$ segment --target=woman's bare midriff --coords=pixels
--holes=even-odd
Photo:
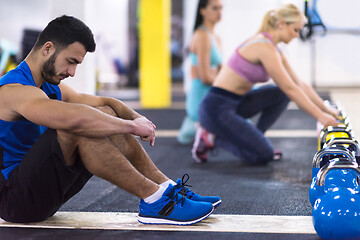
[[[238,95],[244,95],[249,92],[252,88],[253,86],[254,85],[248,82],[240,76],[238,75],[231,69],[226,65],[224,65],[222,72],[221,70],[218,76],[217,76],[213,85],[215,87],[221,88]]]

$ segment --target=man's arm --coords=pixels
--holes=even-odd
[[[152,142],[155,136],[155,129],[152,123],[145,118],[141,118],[134,121],[127,120],[111,116],[100,111],[90,106],[83,104],[68,103],[49,99],[45,93],[38,88],[32,86],[14,85],[10,85],[1,90],[1,99],[6,105],[7,110],[7,115],[11,118],[15,119],[21,116],[36,124],[55,129],[64,130],[87,137],[103,137],[117,134],[130,133],[141,137]]]
[[[133,120],[142,116],[121,101],[113,98],[107,97],[103,97],[86,94],[80,93],[77,92],[62,82],[59,86],[61,90],[62,94],[63,101],[70,103],[76,103],[83,104],[95,107],[98,106],[108,106],[112,108],[120,118],[129,120]]]

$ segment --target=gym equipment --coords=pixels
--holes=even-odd
[[[318,179],[318,174],[321,168],[329,163],[333,159],[341,159],[345,161],[345,160],[349,162],[356,163],[356,160],[353,154],[349,150],[344,147],[327,147],[322,149],[315,154],[313,158],[312,167],[312,180],[309,189],[309,200],[312,206],[314,206],[316,200],[323,192],[323,187],[321,186],[316,185],[316,183]]]
[[[324,35],[326,34],[327,30],[326,26],[323,23],[318,13],[317,6],[317,0],[313,0],[313,3],[311,8],[309,7],[308,0],[305,0],[304,14],[307,18],[308,22],[305,25],[303,30],[301,31],[300,38],[304,41],[311,39],[312,36],[314,32],[315,28],[321,27]]]
[[[360,203],[359,186],[360,172],[358,163],[342,159],[332,159],[331,161],[321,168],[317,175],[316,184],[322,192],[314,203],[312,214],[314,227],[318,235],[323,239],[342,239],[347,240],[356,239],[360,239]]]
[[[309,200],[313,208],[312,214],[314,227],[319,236],[323,239],[344,239],[349,240],[356,239],[360,239],[360,189],[359,185],[360,181],[360,170],[359,165],[360,161],[359,144],[355,138],[351,127],[349,118],[340,104],[335,104],[325,101],[324,103],[329,107],[338,109],[340,118],[338,127],[329,127],[325,128],[318,123],[319,136],[318,143],[319,151],[313,156],[312,171],[312,180],[309,190]]]
[[[13,68],[16,62],[16,56],[19,50],[17,46],[13,43],[5,39],[1,39],[0,37],[0,77],[2,73],[3,74],[4,74]]]
[[[346,126],[342,127],[334,127],[330,126],[321,130],[319,135],[318,142],[318,150],[319,150],[323,148],[325,143],[332,139],[338,139],[336,138],[347,139],[351,139],[353,138],[353,134],[352,130],[349,126],[349,124],[343,124]]]
[[[339,113],[340,120],[338,120],[339,124],[338,126],[334,127],[333,126],[323,127],[319,122],[318,125],[318,130],[319,134],[318,143],[318,150],[322,149],[324,146],[324,144],[333,139],[354,139],[354,135],[352,129],[349,118],[343,108],[339,103],[335,104],[330,102],[326,100],[324,103],[326,106],[337,110]]]
[[[338,146],[344,147],[353,153],[355,157],[359,157],[359,145],[358,141],[354,138],[350,139],[344,138],[332,138],[324,144],[324,148],[329,147],[340,147]]]

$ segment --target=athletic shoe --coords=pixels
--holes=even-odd
[[[160,199],[153,203],[149,204],[142,200],[140,202],[139,206],[139,210],[138,221],[145,224],[160,224],[183,225],[189,225],[194,224],[201,221],[206,218],[212,213],[214,208],[211,203],[205,202],[201,202],[193,201],[179,194],[176,188],[170,184]]]
[[[195,126],[195,122],[187,116],[186,116],[183,121],[181,127],[177,136],[177,140],[179,144],[185,145],[193,143],[193,142],[195,138],[196,127]]]
[[[283,153],[281,151],[277,150],[275,150],[274,153],[273,159],[274,161],[278,161],[282,160],[283,156]]]
[[[208,135],[209,133],[207,131],[200,127],[199,127],[196,132],[196,134],[194,144],[192,150],[192,156],[195,161],[199,163],[206,163],[208,158],[207,155],[207,153],[208,151],[213,149],[214,147],[214,145],[208,141]]]
[[[196,201],[204,202],[208,202],[212,204],[214,208],[218,207],[221,203],[222,202],[219,196],[202,196],[194,192],[187,187],[191,187],[191,186],[186,184],[189,178],[189,175],[187,174],[183,174],[185,175],[181,178],[183,179],[178,179],[176,183],[175,188],[179,189],[179,194],[180,194],[191,200]],[[184,178],[187,177],[187,178],[184,182]]]

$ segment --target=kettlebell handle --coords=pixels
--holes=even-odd
[[[351,129],[347,124],[346,127],[337,127],[329,126],[321,131],[319,138],[321,139],[321,142],[325,142],[328,135],[332,133],[346,133],[351,139],[353,135]]]
[[[359,145],[357,140],[355,139],[334,139],[330,140],[328,143],[327,142],[325,146],[331,147],[332,145],[337,144],[346,144],[354,146],[356,150],[355,152],[355,156],[359,156]]]
[[[333,154],[343,155],[351,162],[356,162],[356,160],[352,153],[348,150],[347,149],[331,148],[323,148],[314,155],[313,160],[312,166],[316,168],[320,168],[320,160],[326,155],[335,155]]]
[[[325,178],[328,172],[334,169],[352,169],[356,171],[360,176],[360,171],[359,166],[356,162],[352,162],[344,160],[337,159],[328,163],[322,167],[319,171],[317,175],[316,181],[316,185],[319,186],[324,186],[325,180]]]

